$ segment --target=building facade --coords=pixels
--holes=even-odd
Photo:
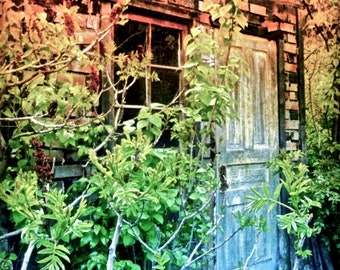
[[[247,70],[248,76],[242,75],[233,95],[239,106],[236,110],[239,121],[227,119],[223,127],[216,127],[215,137],[211,139],[214,152],[219,154],[215,162],[218,177],[225,182],[227,189],[217,195],[215,210],[225,217],[231,216],[247,204],[244,196],[249,195],[249,187],[258,187],[265,182],[272,190],[279,182],[278,176],[265,166],[270,159],[278,155],[281,150],[306,150],[305,133],[305,116],[302,31],[301,27],[302,9],[298,0],[238,0],[238,6],[246,18],[248,25],[242,32],[244,38],[233,41],[232,52],[242,57],[246,63],[242,68]],[[207,28],[214,27],[209,14],[202,11],[202,1],[194,0],[132,0],[126,12],[128,21],[124,26],[116,25],[104,39],[119,44],[117,53],[141,49],[141,53],[151,52],[153,57],[147,68],[151,72],[157,72],[161,81],[155,82],[148,78],[142,78],[130,89],[125,99],[123,120],[127,120],[137,115],[140,109],[153,103],[169,104],[179,89],[185,87],[185,82],[181,73],[181,66],[186,62],[183,42],[191,27],[201,25]],[[238,258],[245,259],[251,254],[255,244],[256,250],[249,265],[256,269],[285,269],[291,262],[290,240],[277,229],[276,215],[280,213],[280,208],[268,213],[263,211],[271,231],[259,235],[250,229],[243,231],[216,251],[216,259],[210,265],[217,270],[226,270],[238,268]],[[99,1],[89,1],[86,6],[80,1],[72,1],[72,5],[78,5],[82,31],[75,34],[82,38],[79,46],[89,45],[97,37],[96,28],[105,29],[110,23],[110,17],[116,1]],[[55,179],[74,179],[83,175],[83,167],[78,164],[72,164],[73,155],[62,151],[56,152],[56,157],[60,160],[71,160],[67,166],[56,166]],[[216,241],[223,242],[237,229],[236,221],[225,219],[221,223],[224,230],[216,235]],[[89,67],[74,65],[71,68],[76,83],[85,85],[91,72]],[[103,101],[101,105],[104,111],[112,105],[113,97],[109,95]],[[60,4],[64,1],[34,1],[43,6]],[[102,84],[105,85],[105,73],[102,77]]]

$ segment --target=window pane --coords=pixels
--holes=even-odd
[[[114,38],[117,49],[116,54],[123,53],[129,54],[130,53],[137,50],[137,46],[142,45],[145,49],[146,43],[146,33],[147,25],[139,22],[134,21],[130,21],[123,26],[119,25],[115,25]],[[145,92],[146,88],[145,83],[145,77],[137,80],[131,88],[127,90],[125,98],[125,104],[141,105],[145,105],[146,94]],[[124,119],[128,119],[127,117],[128,113],[128,109],[126,109]],[[134,115],[136,113],[131,113]],[[121,102],[121,100],[118,101]]]
[[[178,66],[178,49],[179,33],[181,32],[175,29],[166,28],[158,26],[152,26],[152,40],[151,42],[153,58],[152,63],[154,64],[172,66]]]
[[[125,102],[126,104],[141,105],[146,105],[145,102],[146,97],[145,82],[145,78],[140,78],[135,82],[133,86],[128,89],[126,93]]]
[[[116,53],[128,53],[132,51],[136,51],[138,45],[142,45],[145,49],[146,47],[146,24],[134,21],[129,21],[123,26],[119,25],[115,26],[114,36],[114,40],[117,47],[118,47]]]
[[[157,68],[153,68],[152,71],[155,71],[158,75],[160,81],[156,82],[152,82],[151,87],[152,91],[151,100],[154,103],[158,103],[167,104],[171,102],[175,96],[179,89],[179,72],[173,71],[174,70],[169,70]]]

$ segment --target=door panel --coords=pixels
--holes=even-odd
[[[233,94],[238,103],[235,108],[237,112],[238,120],[226,119],[225,126],[216,129],[216,139],[219,156],[217,167],[224,168],[227,188],[224,192],[220,192],[217,198],[217,211],[224,216],[221,223],[223,230],[217,234],[217,244],[229,237],[239,226],[237,221],[231,217],[233,213],[244,210],[245,205],[250,202],[245,199],[245,196],[250,194],[249,187],[260,187],[264,181],[272,190],[279,181],[265,165],[267,161],[278,154],[278,116],[277,61],[276,43],[262,38],[244,35],[243,39],[236,42],[232,50],[232,55],[241,56],[245,61],[242,65],[242,69],[247,71],[248,77],[240,72],[240,80]],[[263,233],[258,237],[254,229],[248,228],[235,236],[217,251],[216,270],[222,270],[237,269],[239,261],[244,265],[253,250],[253,255],[249,261],[247,269],[276,269],[276,262],[278,242],[275,210],[269,213],[263,210],[262,214],[266,217],[270,231]]]

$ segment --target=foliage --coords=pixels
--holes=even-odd
[[[307,11],[305,30],[306,34],[304,37],[305,59],[306,110],[307,151],[308,162],[311,172],[310,177],[312,177],[310,196],[322,204],[322,208],[314,210],[315,221],[321,229],[321,234],[331,253],[335,268],[339,266],[338,257],[340,250],[339,242],[340,234],[337,220],[339,220],[339,183],[340,176],[339,172],[340,134],[339,130],[340,124],[340,89],[339,85],[340,79],[339,50],[339,27],[338,18],[339,2],[331,0],[321,1],[308,0],[310,1],[302,1]]]
[[[268,206],[268,212],[276,205],[280,205],[284,214],[278,215],[279,227],[284,230],[295,239],[294,245],[297,255],[303,258],[312,255],[312,251],[307,249],[303,250],[305,239],[320,235],[330,250],[334,251],[339,250],[339,228],[337,220],[339,220],[339,210],[340,198],[339,193],[340,187],[338,179],[339,173],[339,167],[334,167],[327,172],[318,168],[316,169],[303,163],[303,155],[300,151],[283,154],[273,159],[268,165],[273,166],[276,171],[284,176],[283,177],[272,195],[265,184],[262,185],[262,193],[252,187],[253,196],[246,197],[252,201],[247,208],[253,211],[258,211],[263,207]],[[288,196],[288,203],[283,203],[280,197],[282,192],[286,192]],[[309,171],[310,167],[314,171]]]
[[[0,187],[0,196],[11,212],[11,218],[26,250],[21,269],[26,269],[33,249],[37,249],[37,261],[41,269],[142,269],[201,268],[209,259],[213,251],[229,239],[215,245],[211,242],[218,227],[219,217],[214,217],[210,206],[218,187],[218,182],[212,165],[204,160],[207,138],[212,135],[214,123],[221,124],[226,117],[234,117],[230,93],[239,78],[234,71],[238,66],[239,59],[230,58],[229,49],[232,39],[247,22],[232,0],[222,7],[207,1],[204,7],[220,25],[214,32],[206,32],[194,27],[185,41],[187,61],[183,68],[183,74],[189,84],[187,89],[179,89],[179,93],[170,104],[157,104],[141,110],[136,118],[121,122],[127,91],[142,77],[158,80],[157,74],[146,72],[151,55],[132,52],[127,54],[116,54],[116,45],[105,40],[117,23],[122,25],[127,21],[123,13],[129,1],[118,1],[114,4],[109,17],[110,24],[103,30],[93,23],[95,37],[91,43],[82,48],[76,32],[82,30],[76,6],[67,1],[62,5],[43,7],[25,2],[18,6],[8,1],[3,1],[4,31],[0,32],[1,61],[0,74],[1,121],[13,126],[6,139],[1,133],[1,143],[6,140],[5,151],[11,154],[12,162]],[[76,150],[79,163],[95,169],[93,174],[87,175],[65,190],[52,181],[54,161],[49,156],[55,147]],[[154,147],[166,129],[171,130],[171,138],[178,141],[179,147],[162,149]],[[87,85],[76,84],[71,71],[79,67],[89,67]],[[99,110],[99,104],[108,92],[113,103],[103,111]],[[254,223],[240,214],[241,226],[236,232]],[[99,73],[105,76],[105,84],[100,85]],[[89,9],[89,24],[96,20]],[[197,128],[201,120],[207,123],[204,128]],[[178,101],[186,97],[186,104],[180,106]],[[110,69],[113,61],[115,65],[114,75]]]
[[[15,181],[5,181],[1,183],[0,193],[1,199],[6,203],[9,210],[11,210],[11,218],[17,228],[23,228],[22,233],[22,242],[27,243],[33,240],[38,250],[38,254],[43,256],[37,262],[42,265],[42,269],[50,269],[52,266],[55,269],[64,269],[64,263],[69,261],[69,251],[65,246],[71,240],[78,237],[82,237],[84,232],[88,231],[93,224],[89,221],[80,219],[80,217],[88,214],[88,212],[85,200],[81,199],[75,210],[73,204],[66,204],[67,195],[63,194],[61,190],[52,189],[48,192],[42,192],[39,186],[37,173],[31,172],[24,172],[20,171]]]
[[[320,233],[324,242],[330,251],[334,251],[333,256],[337,256],[340,252],[340,229],[339,225],[340,215],[339,211],[340,201],[340,183],[339,178],[340,174],[340,170],[339,166],[335,167],[328,171],[320,170],[314,170],[312,174],[313,180],[311,184],[310,192],[312,199],[318,201],[323,207],[314,210],[314,224],[320,228]],[[334,260],[334,264],[336,265],[336,260]]]
[[[280,179],[280,183],[276,188],[272,195],[265,184],[262,185],[262,194],[254,188],[250,188],[255,196],[248,196],[247,198],[253,201],[248,206],[250,210],[258,211],[269,203],[268,210],[269,212],[275,205],[279,205],[287,209],[289,212],[285,214],[278,215],[279,227],[287,231],[287,233],[293,236],[295,240],[294,245],[296,250],[296,254],[304,258],[312,254],[310,250],[303,250],[303,246],[305,238],[309,238],[320,232],[321,227],[318,227],[316,223],[311,222],[313,217],[313,210],[316,208],[321,208],[321,203],[313,198],[311,195],[311,184],[312,180],[307,176],[308,169],[306,165],[300,162],[294,165],[294,162],[301,157],[301,152],[293,152],[288,154],[284,153],[280,156],[274,159],[270,165],[273,165],[276,171],[281,173],[284,175],[284,179]],[[280,197],[283,186],[288,195],[288,199],[287,203],[281,202]]]
[[[339,80],[340,76],[339,53],[339,28],[337,19],[338,7],[338,2],[330,0],[322,3],[316,3],[316,1],[310,1],[308,8],[308,14],[306,26],[305,47],[305,68],[307,104],[307,126],[309,153],[311,163],[318,162],[331,162],[331,160],[338,160],[340,147],[339,143],[339,114],[340,98]]]
[[[16,260],[17,259],[17,255],[14,253],[13,252],[9,253],[5,250],[4,250],[0,252],[0,263],[1,269],[8,270],[12,269],[11,268],[12,262]]]

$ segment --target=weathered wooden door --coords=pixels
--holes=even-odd
[[[225,192],[218,195],[217,202],[217,213],[224,215],[222,222],[223,231],[219,232],[217,236],[217,244],[233,234],[239,226],[237,221],[231,215],[244,210],[245,205],[250,202],[244,198],[250,194],[249,187],[259,187],[264,181],[271,189],[279,182],[265,164],[268,160],[278,154],[278,117],[277,54],[276,43],[263,38],[245,35],[243,39],[236,42],[232,50],[232,54],[241,56],[245,61],[242,67],[248,71],[248,76],[240,74],[241,78],[233,97],[239,102],[236,107],[239,120],[227,120],[225,126],[216,130],[216,144],[219,155],[217,167],[221,178],[227,185]],[[275,212],[262,211],[271,230],[259,235],[252,229],[247,229],[238,233],[229,241],[217,250],[216,269],[221,270],[237,269],[241,266],[247,264],[247,269],[276,270],[278,242]]]

